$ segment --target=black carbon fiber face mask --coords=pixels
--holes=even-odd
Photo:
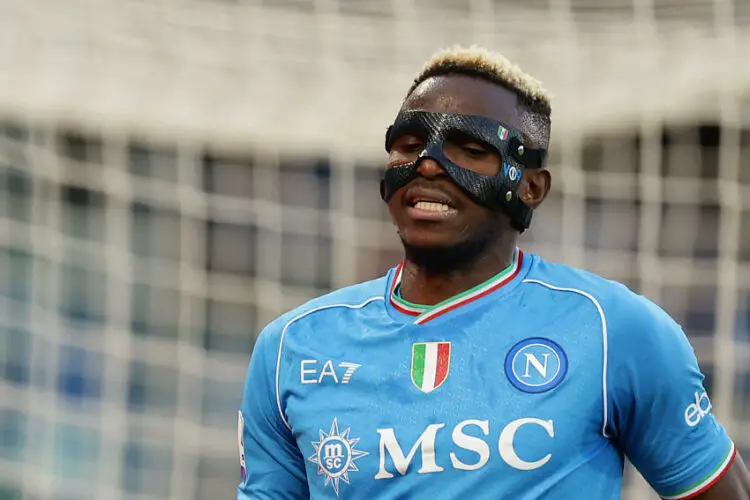
[[[478,116],[427,112],[423,111],[401,111],[386,133],[386,151],[390,152],[395,140],[406,135],[418,137],[424,143],[424,148],[412,162],[398,165],[388,168],[380,185],[381,196],[387,203],[395,192],[418,176],[417,167],[423,159],[430,158],[437,162],[454,182],[474,201],[493,210],[506,212],[515,228],[522,232],[529,227],[533,210],[519,199],[518,190],[522,176],[522,168],[541,168],[546,154],[545,149],[531,149],[525,146],[518,131],[498,121]],[[460,143],[468,140],[477,142],[496,154],[495,158],[497,174],[487,175],[471,170],[470,161],[460,153]]]

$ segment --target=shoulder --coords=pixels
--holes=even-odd
[[[608,279],[587,271],[562,264],[546,261],[537,257],[535,263],[523,281],[528,284],[537,285],[549,291],[550,295],[560,294],[576,296],[581,300],[591,302],[599,307],[610,306],[624,301],[628,303],[639,301],[638,296],[621,283]]]
[[[278,317],[266,326],[261,332],[257,341],[259,345],[273,344],[277,345],[281,338],[292,325],[304,324],[306,322],[325,314],[335,314],[339,315],[344,311],[354,314],[360,314],[369,306],[380,303],[384,300],[386,283],[388,275],[376,279],[342,288],[312,299]]]
[[[556,301],[563,300],[558,296],[575,296],[567,300],[582,303],[588,302],[599,315],[608,337],[613,341],[624,340],[631,342],[638,339],[648,342],[674,339],[675,331],[682,335],[680,327],[663,309],[647,298],[636,293],[623,284],[583,270],[560,264],[537,259],[536,263],[524,280],[525,283],[534,284],[547,290],[548,294],[554,296]]]

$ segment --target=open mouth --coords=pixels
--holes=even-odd
[[[412,218],[422,220],[433,221],[444,220],[457,214],[456,205],[447,193],[434,188],[416,187],[406,193],[405,201],[407,206],[407,210]]]
[[[430,200],[418,200],[413,203],[409,204],[414,208],[428,212],[433,212],[438,213],[451,211],[452,207],[447,203],[438,201]]]

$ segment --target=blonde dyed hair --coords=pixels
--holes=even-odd
[[[548,147],[551,124],[551,95],[539,80],[526,73],[518,66],[502,55],[477,46],[465,47],[455,46],[437,51],[426,62],[415,78],[407,93],[407,99],[419,85],[429,78],[446,75],[464,75],[479,78],[497,84],[510,90],[518,96],[519,104],[526,113],[524,133],[540,147]]]

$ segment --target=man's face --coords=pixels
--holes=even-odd
[[[491,210],[474,202],[460,189],[434,160],[427,158],[420,162],[417,177],[404,187],[396,191],[388,203],[389,211],[407,251],[407,258],[410,250],[443,250],[446,258],[460,246],[470,252],[484,247],[502,232],[511,230],[509,221],[505,215]],[[422,83],[405,102],[402,109],[484,116],[520,129],[520,122],[516,107],[516,94],[499,86],[474,78],[450,75],[431,78]],[[444,143],[444,153],[460,166],[487,175],[497,175],[501,164],[499,155],[491,148],[468,137],[457,137]],[[425,146],[422,138],[411,135],[403,135],[394,139],[388,161],[389,167],[414,161]]]

